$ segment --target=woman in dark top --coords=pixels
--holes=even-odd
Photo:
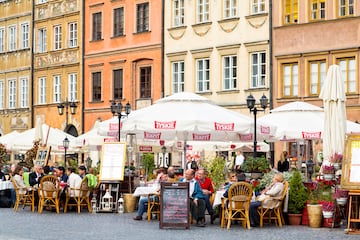
[[[280,156],[280,161],[279,159],[277,168],[279,172],[284,172],[289,170],[289,166],[288,155],[287,151],[283,151],[281,155]]]

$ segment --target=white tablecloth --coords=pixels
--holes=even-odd
[[[12,183],[10,182],[12,181],[0,181],[0,190],[12,189],[13,187]]]
[[[156,193],[160,193],[156,190],[159,190],[159,186],[154,185],[152,186],[141,186],[136,188],[134,194],[133,192],[133,196],[137,197],[140,196],[145,196],[149,194]]]
[[[221,197],[222,199],[224,192],[225,194],[225,190],[218,190],[220,191],[216,191],[214,200],[213,205],[214,208],[216,205],[220,205],[221,203]]]

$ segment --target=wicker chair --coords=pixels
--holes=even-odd
[[[81,211],[81,207],[83,206],[87,207],[89,213],[93,212],[91,207],[90,200],[90,194],[92,190],[88,186],[88,181],[87,177],[84,177],[81,183],[79,188],[71,188],[69,187],[67,188],[65,205],[64,208],[64,213],[66,213],[68,209],[69,206],[76,206],[77,208],[77,212],[80,213]]]
[[[152,214],[156,214],[157,215],[157,219],[160,220],[160,194],[148,194],[148,201],[147,218],[149,222],[152,218]]]
[[[222,198],[222,208],[221,227],[225,227],[227,221],[227,229],[230,229],[232,219],[233,220],[238,220],[242,221],[243,227],[250,229],[249,210],[250,203],[252,196],[252,187],[249,183],[245,182],[237,182],[232,184],[228,190],[228,198]]]
[[[31,211],[34,212],[35,207],[34,204],[34,191],[26,188],[20,188],[17,186],[15,181],[13,177],[11,177],[11,181],[13,186],[16,193],[16,200],[14,206],[14,211],[18,211],[18,209],[19,205],[23,205],[23,210],[25,207],[26,206],[30,206]]]
[[[284,188],[281,196],[279,197],[271,197],[264,200],[262,201],[267,201],[266,203],[266,207],[260,206],[257,210],[259,214],[260,218],[260,227],[262,227],[265,220],[267,220],[270,224],[273,220],[280,228],[284,223],[284,219],[282,214],[282,210],[283,202],[286,196],[288,189],[288,182],[284,180]]]
[[[56,211],[56,213],[59,213],[59,201],[60,189],[60,185],[59,181],[57,177],[52,175],[46,175],[41,178],[38,191],[39,199],[38,213],[42,213],[43,207],[55,207]]]

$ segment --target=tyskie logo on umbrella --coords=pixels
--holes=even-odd
[[[176,127],[176,121],[164,122],[155,121],[154,123],[155,125],[155,129],[175,129]]]
[[[234,131],[234,123],[220,123],[214,122],[214,126],[216,131]]]

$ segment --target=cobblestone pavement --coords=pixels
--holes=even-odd
[[[180,240],[193,239],[200,240],[225,239],[229,240],[234,239],[254,239],[259,240],[264,239],[285,240],[318,239],[330,239],[334,240],[343,239],[359,239],[359,235],[349,235],[344,233],[344,228],[311,228],[307,226],[285,226],[281,228],[271,225],[265,225],[262,229],[258,228],[253,228],[250,230],[243,229],[241,225],[232,225],[230,230],[220,228],[218,218],[213,225],[208,223],[205,228],[200,228],[193,225],[188,229],[160,229],[158,220],[146,221],[135,221],[132,219],[135,213],[126,213],[121,215],[114,213],[102,213],[90,214],[85,211],[79,214],[72,212],[56,214],[50,211],[45,211],[41,214],[29,212],[29,208],[21,209],[17,212],[7,208],[0,208],[0,240],[21,240],[50,239],[52,240],[61,239],[90,240],[95,239],[99,240],[116,239],[135,239]]]

